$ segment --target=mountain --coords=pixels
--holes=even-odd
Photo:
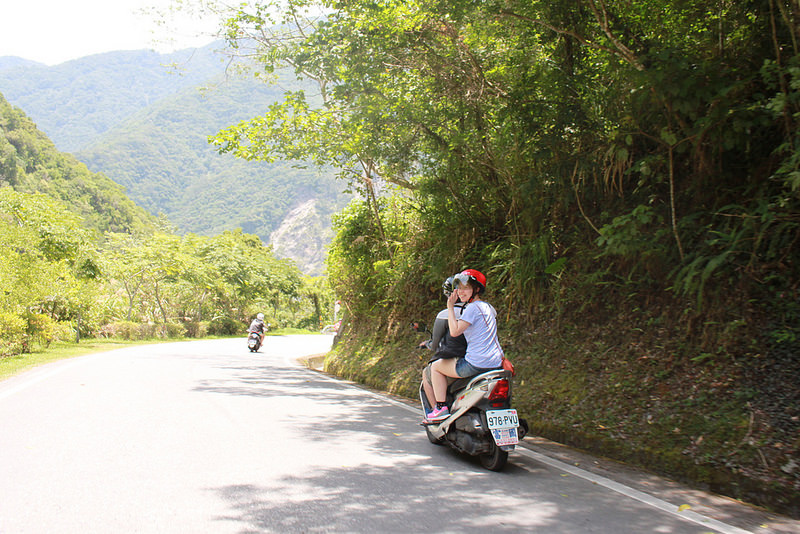
[[[90,172],[86,166],[70,155],[59,152],[50,139],[18,108],[11,106],[0,94],[0,187],[10,187],[24,193],[43,193],[62,201],[75,213],[81,216],[86,226],[99,232],[112,231],[129,233],[152,230],[157,225],[154,217],[127,197],[123,188],[103,174]]]
[[[217,153],[206,141],[220,129],[264,112],[270,104],[281,99],[284,91],[308,88],[284,72],[275,85],[269,85],[250,76],[240,75],[215,51],[219,44],[163,55],[151,51],[115,52],[86,57],[52,67],[0,57],[0,91],[6,94],[9,101],[24,109],[61,150],[70,151],[91,170],[105,174],[126,189],[130,198],[153,214],[164,214],[179,231],[210,235],[239,228],[273,245],[277,255],[294,259],[305,273],[313,275],[321,274],[325,248],[330,239],[330,216],[349,200],[331,169],[322,171],[293,162],[248,162]],[[313,209],[314,225],[296,225],[292,212],[303,206]],[[281,235],[280,243],[272,242],[271,235]],[[296,229],[275,233],[280,227]]]
[[[219,154],[207,142],[207,138],[224,127],[255,115],[282,96],[284,90],[250,79],[217,77],[209,87],[202,92],[193,87],[166,98],[138,113],[100,137],[90,146],[75,155],[94,169],[101,169],[127,188],[131,197],[153,213],[162,212],[180,229],[210,236],[237,227],[267,240],[293,209],[312,200],[320,215],[329,219],[331,214],[343,205],[345,199],[331,171],[324,172],[299,167],[287,162],[250,162]]]
[[[40,63],[22,58],[14,56],[5,56],[0,58],[0,71],[1,71],[18,67],[23,67],[46,66]]]
[[[9,102],[23,109],[52,140],[61,151],[74,152],[89,144],[102,134],[139,111],[170,95],[191,87],[197,87],[224,70],[222,58],[214,53],[215,44],[197,50],[185,50],[169,54],[160,54],[148,50],[112,52],[94,55],[51,66],[9,57],[0,58],[0,90]]]

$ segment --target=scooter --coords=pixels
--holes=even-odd
[[[247,341],[248,349],[252,352],[257,352],[261,346],[261,335],[257,332],[249,332]]]
[[[444,444],[460,452],[473,456],[478,456],[484,468],[494,471],[500,471],[505,467],[509,454],[529,430],[527,421],[519,417],[516,410],[511,407],[512,391],[512,371],[498,368],[469,378],[458,379],[448,386],[446,402],[450,408],[450,416],[437,423],[422,422],[430,443],[439,445]],[[419,395],[424,415],[432,410],[421,385]],[[428,332],[432,341],[434,336],[423,323],[416,322],[411,324],[414,330]],[[438,331],[442,325],[437,325],[434,329]],[[427,344],[431,349],[430,340]]]

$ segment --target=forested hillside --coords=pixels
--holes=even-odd
[[[320,259],[329,241],[331,214],[346,204],[350,197],[330,169],[307,168],[291,162],[249,164],[218,153],[207,141],[221,128],[260,113],[282,97],[284,91],[303,87],[290,72],[270,84],[237,75],[241,63],[231,64],[228,57],[215,53],[219,43],[202,48],[162,55],[149,51],[114,52],[83,58],[52,67],[13,58],[0,58],[0,92],[5,92],[9,101],[25,110],[62,150],[70,151],[93,171],[100,171],[125,187],[130,198],[154,215],[164,214],[180,231],[211,235],[238,228],[257,235],[266,243],[282,224],[297,229],[283,243],[304,243],[306,247],[284,247],[284,256],[294,258],[308,274],[320,274],[323,269]],[[302,225],[284,219],[295,209],[312,201],[314,224]]]
[[[281,18],[245,6],[231,12],[224,28],[234,48],[258,55],[269,68],[289,67],[318,84],[322,106],[296,91],[267,113],[226,129],[214,140],[222,150],[249,159],[300,157],[345,169],[364,199],[337,216],[337,234],[328,260],[331,279],[347,310],[344,335],[325,367],[347,377],[414,397],[422,364],[408,321],[431,318],[444,304],[440,289],[443,278],[468,266],[489,276],[489,298],[503,322],[502,345],[517,365],[515,401],[535,433],[620,458],[681,479],[797,515],[800,498],[800,308],[798,250],[800,243],[800,5],[794,0],[737,2],[660,0],[552,2],[534,0],[329,2],[326,20],[298,16],[323,2],[296,0]]]
[[[164,98],[189,88],[200,86],[224,70],[223,59],[213,53],[216,45],[209,45],[200,50],[189,49],[169,54],[160,54],[148,50],[112,52],[90,56],[52,66],[48,66],[11,57],[0,58],[0,90],[10,102],[24,110],[62,151],[75,152],[88,146],[101,135],[131,116]]]
[[[226,78],[221,75],[209,80],[205,91],[192,87],[166,98],[138,113],[75,154],[93,168],[102,169],[117,180],[139,204],[154,213],[164,213],[179,229],[209,235],[236,228],[258,235],[266,242],[291,211],[310,200],[315,200],[315,215],[324,229],[329,230],[331,214],[345,204],[348,197],[342,194],[345,184],[336,180],[333,171],[301,167],[295,162],[246,162],[217,152],[207,139],[226,126],[259,113],[281,98],[284,91],[297,86],[297,81],[271,85],[250,79]],[[294,235],[295,240],[316,243],[321,234],[299,232]],[[308,274],[322,274],[318,264],[317,270]],[[308,256],[288,255],[299,260]]]
[[[70,155],[59,152],[53,144],[20,109],[12,106],[0,95],[0,187],[9,186],[23,193],[41,193],[64,202],[75,215],[82,217],[87,228],[100,232],[141,232],[155,229],[155,218],[128,198],[123,188],[103,174],[90,172],[85,165]]]

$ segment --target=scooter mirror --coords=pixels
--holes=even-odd
[[[412,321],[410,325],[412,329],[418,332],[424,332],[428,329],[427,328],[426,324],[423,322]]]

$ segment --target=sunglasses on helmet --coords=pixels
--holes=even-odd
[[[468,285],[469,279],[470,281],[470,276],[464,273],[459,273],[455,275],[454,274],[453,279],[454,285],[462,284],[463,285]]]

